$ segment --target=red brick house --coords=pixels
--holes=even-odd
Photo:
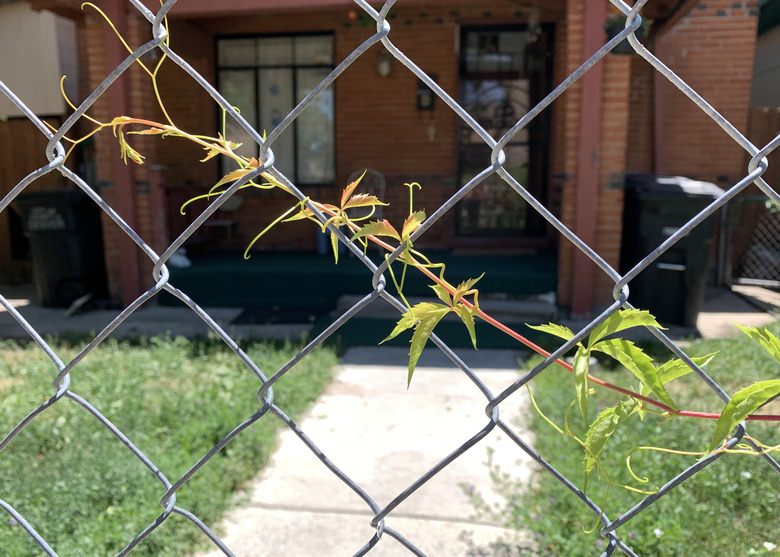
[[[623,203],[622,178],[627,171],[678,174],[729,186],[745,175],[743,151],[721,130],[638,55],[610,54],[558,99],[507,147],[508,167],[521,183],[615,268],[619,265]],[[313,198],[333,202],[353,171],[376,168],[386,179],[386,218],[398,223],[407,209],[405,182],[416,181],[424,185],[415,202],[430,213],[489,162],[489,151],[440,99],[432,97],[413,74],[376,44],[341,75],[334,86],[274,146],[279,167]],[[604,19],[615,11],[605,1],[579,0],[518,1],[398,0],[390,15],[390,39],[497,138],[605,42]],[[348,0],[180,0],[170,14],[171,47],[227,96],[258,129],[269,131],[318,80],[375,32],[375,23]],[[757,1],[650,0],[642,13],[652,23],[646,45],[739,129],[746,129],[754,52],[757,20]],[[581,316],[611,301],[612,281],[496,179],[479,187],[422,238],[420,248],[506,253],[557,250],[557,302]],[[81,157],[94,167],[100,192],[155,249],[161,249],[187,225],[176,215],[180,201],[206,191],[219,177],[218,162],[197,163],[202,150],[177,140],[142,137],[132,140],[151,165],[126,167],[119,159],[116,145],[107,136]],[[93,90],[126,54],[103,20],[74,0],[31,0],[34,8],[52,10],[77,22],[83,93]],[[217,134],[220,118],[213,100],[176,65],[166,62],[160,75],[161,92],[172,118],[181,127],[196,133]],[[126,302],[151,284],[150,263],[112,224],[104,228],[110,292]],[[159,116],[147,76],[136,67],[102,97],[91,113],[102,121],[119,114]],[[238,237],[248,239],[291,205],[291,198],[277,193],[259,192],[243,196],[243,205],[235,214]],[[133,47],[150,40],[149,25],[128,2],[97,0]],[[308,222],[269,232],[262,245],[269,249],[317,250],[317,236]]]

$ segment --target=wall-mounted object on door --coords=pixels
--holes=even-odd
[[[377,68],[376,66],[377,75],[381,77],[387,77],[392,74],[393,58],[392,54],[388,50],[384,49],[377,55]]]
[[[418,79],[417,98],[417,110],[433,111],[435,107],[435,98],[436,96],[433,90],[424,82],[420,79]],[[435,74],[429,74],[429,77],[436,83],[439,77]]]

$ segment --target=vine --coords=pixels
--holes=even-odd
[[[598,471],[610,486],[615,485],[645,494],[653,492],[632,486],[613,483],[599,458],[605,446],[618,428],[633,416],[644,419],[648,413],[659,416],[663,422],[677,418],[717,419],[714,433],[705,452],[683,452],[655,447],[636,447],[626,458],[626,467],[638,484],[645,484],[648,478],[639,478],[631,469],[631,457],[639,451],[653,450],[700,456],[721,452],[760,455],[779,450],[780,446],[766,446],[747,436],[757,449],[740,443],[737,449],[727,448],[731,431],[744,420],[780,421],[780,415],[755,414],[760,408],[780,395],[780,379],[761,381],[737,391],[719,414],[679,409],[665,386],[693,370],[685,361],[674,359],[659,365],[635,344],[615,335],[632,327],[663,328],[647,311],[620,309],[591,332],[586,342],[577,343],[572,365],[560,359],[554,362],[573,373],[574,400],[566,411],[563,430],[543,414],[531,395],[533,407],[560,434],[572,437],[583,447],[585,488],[593,472]],[[409,212],[399,231],[387,220],[371,220],[378,207],[389,205],[376,196],[358,192],[362,175],[343,189],[338,206],[308,198],[298,200],[253,238],[243,255],[248,258],[251,247],[274,226],[297,220],[311,220],[324,232],[330,228],[340,229],[365,252],[371,243],[385,249],[389,273],[406,310],[383,342],[411,329],[407,382],[409,387],[422,350],[439,322],[450,313],[456,314],[466,327],[473,346],[477,348],[475,320],[480,319],[545,357],[551,354],[486,313],[479,306],[479,291],[474,287],[482,276],[454,285],[445,279],[445,264],[433,262],[413,246],[412,236],[425,222],[426,212],[414,209],[413,191],[422,187],[417,183],[404,184],[409,188]],[[65,138],[71,145],[68,156],[77,144],[109,127],[119,143],[121,157],[125,163],[144,164],[144,156],[130,145],[126,136],[141,135],[181,138],[200,146],[205,150],[204,162],[218,156],[226,157],[239,167],[223,176],[208,192],[190,199],[181,208],[182,214],[192,202],[212,199],[225,193],[232,184],[262,167],[262,160],[237,154],[240,144],[230,141],[225,134],[224,117],[222,133],[215,137],[188,133],[175,125],[165,108],[156,79],[164,59],[164,55],[152,70],[136,60],[149,76],[165,122],[119,115],[106,123],[85,116],[96,127],[83,137],[76,139]],[[619,404],[602,410],[590,424],[583,439],[578,437],[568,428],[569,412],[576,406],[585,423],[589,423],[589,398],[593,386],[609,389],[626,396]],[[638,382],[632,389],[618,386],[590,374],[590,358],[594,352],[605,354],[633,374]],[[408,268],[422,273],[432,282],[430,286],[438,301],[409,304],[403,292]],[[780,340],[766,329],[739,327],[743,332],[765,350],[780,365]],[[263,181],[249,180],[238,188],[278,189],[292,195],[288,188],[268,172],[260,172]],[[571,329],[552,323],[530,327],[569,342],[575,336]],[[83,5],[92,8],[110,25],[128,52],[133,51],[106,15],[90,2]],[[705,367],[716,355],[691,358],[697,366]],[[338,262],[338,238],[331,233],[334,260]],[[369,209],[367,215],[355,217],[348,213],[355,208]],[[402,266],[399,279],[393,269],[394,262]],[[401,247],[395,261],[388,258]],[[326,217],[322,222],[315,211]],[[67,102],[76,109],[62,90]]]

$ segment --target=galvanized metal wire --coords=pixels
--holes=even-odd
[[[63,362],[51,346],[0,293],[0,302],[58,369],[50,398],[29,412],[11,431],[1,433],[0,455],[27,426],[65,398],[75,403],[112,433],[131,458],[136,458],[163,487],[160,515],[128,541],[119,555],[126,555],[172,515],[177,514],[194,523],[226,556],[233,553],[198,517],[177,504],[177,491],[234,438],[257,421],[274,415],[287,425],[333,475],[362,499],[374,517],[367,527],[364,546],[354,548],[354,555],[365,555],[389,536],[413,555],[424,556],[426,551],[393,527],[393,511],[429,480],[497,428],[506,434],[507,440],[539,464],[587,507],[602,523],[601,534],[608,542],[602,556],[618,552],[635,556],[629,541],[621,538],[616,530],[724,454],[713,454],[682,470],[657,492],[614,519],[538,453],[513,425],[501,419],[500,409],[514,393],[544,371],[619,309],[630,306],[629,282],[710,215],[719,210],[751,184],[756,184],[767,197],[780,203],[780,196],[761,178],[768,165],[765,156],[780,145],[780,135],[765,146],[755,146],[699,94],[642,45],[634,34],[641,24],[639,13],[646,1],[639,0],[633,7],[617,0],[611,2],[627,16],[625,29],[604,45],[520,119],[505,135],[496,139],[393,42],[393,31],[387,16],[396,0],[389,0],[377,11],[366,0],[355,0],[355,5],[376,22],[376,32],[348,56],[272,130],[265,140],[206,79],[166,43],[167,33],[163,20],[177,0],[167,0],[155,14],[137,0],[129,1],[149,23],[153,39],[129,54],[79,106],[55,134],[1,81],[0,89],[48,139],[46,155],[49,162],[23,179],[0,202],[1,212],[36,179],[56,171],[84,191],[153,264],[154,286],[130,303],[71,360]],[[432,341],[474,385],[485,398],[485,424],[480,430],[465,434],[462,444],[406,487],[388,505],[380,506],[368,491],[354,481],[295,424],[275,402],[274,383],[376,298],[381,298],[403,313],[405,305],[385,289],[387,266],[402,253],[402,245],[383,264],[375,265],[339,228],[329,228],[365,265],[372,278],[373,289],[283,366],[271,373],[261,369],[208,313],[169,281],[168,260],[231,195],[262,172],[270,173],[310,209],[324,224],[327,220],[300,189],[274,166],[273,145],[282,132],[347,68],[376,43],[381,43],[404,67],[427,85],[455,115],[476,133],[492,151],[491,164],[446,200],[410,238],[415,243],[477,185],[495,173],[561,234],[562,242],[569,242],[588,257],[614,282],[614,303],[555,352],[500,393],[492,393],[468,365],[434,333]],[[679,89],[752,157],[743,177],[626,273],[619,273],[511,175],[504,165],[506,159],[503,149],[509,141],[625,39],[662,76]],[[144,55],[158,49],[178,65],[234,119],[258,145],[263,165],[235,182],[159,255],[111,206],[76,173],[66,167],[63,139],[105,90]],[[71,374],[129,315],[164,290],[179,299],[225,343],[257,381],[257,409],[201,457],[199,461],[178,478],[170,478],[99,409],[71,389]],[[653,328],[652,333],[688,365],[725,402],[729,395],[661,331]],[[0,498],[0,507],[27,532],[44,553],[53,556],[58,554],[14,506]],[[763,455],[768,470],[780,474],[780,466],[770,455]],[[729,446],[742,441],[748,427],[743,422]]]

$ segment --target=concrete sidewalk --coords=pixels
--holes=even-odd
[[[734,286],[733,291],[725,288],[709,289],[698,319],[697,328],[672,327],[668,333],[671,338],[685,338],[699,335],[704,338],[724,338],[740,334],[733,323],[749,326],[763,326],[775,319],[772,309],[780,307],[780,293],[760,287]],[[103,310],[80,312],[68,315],[65,309],[44,308],[30,302],[34,292],[31,285],[18,286],[0,285],[0,294],[19,310],[27,321],[43,336],[67,332],[96,333],[106,327],[118,314],[120,310]],[[158,306],[152,301],[135,312],[112,333],[114,338],[132,337],[147,337],[167,333],[189,337],[210,334],[211,328],[187,308]],[[313,328],[311,324],[237,325],[232,324],[243,308],[205,308],[209,315],[234,338],[299,338]],[[29,338],[29,336],[4,307],[0,305],[0,338]],[[576,328],[587,323],[573,323],[552,319]],[[531,322],[545,322],[551,320],[545,316]]]
[[[436,349],[426,349],[408,392],[406,388],[407,348],[366,347],[348,349],[331,385],[299,423],[300,427],[325,455],[382,507],[454,450],[490,423],[484,412],[486,399],[474,384]],[[238,556],[271,557],[350,556],[360,550],[376,532],[368,523],[373,515],[365,501],[330,471],[289,428],[281,434],[273,459],[249,489],[249,499],[227,515],[217,530],[228,547]],[[470,548],[484,547],[502,537],[510,540],[514,534],[489,521],[474,522],[474,511],[461,485],[481,491],[491,503],[500,501],[491,488],[487,458],[488,450],[495,451],[492,460],[513,477],[524,481],[530,476],[531,460],[497,428],[394,509],[384,522],[430,556],[465,556]],[[519,353],[510,350],[480,350],[467,362],[494,394],[516,381]],[[501,405],[501,415],[528,443],[532,442],[522,420],[529,413],[527,394],[521,389]],[[380,557],[407,556],[412,554],[386,533],[369,555]],[[214,549],[201,557],[217,557],[222,552]]]

